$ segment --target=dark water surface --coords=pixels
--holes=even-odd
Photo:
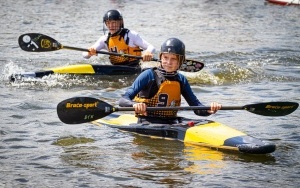
[[[198,73],[186,74],[196,94],[205,105],[216,100],[224,105],[242,105],[260,102],[279,101],[300,102],[300,6],[279,6],[266,3],[262,0],[248,1],[229,0],[191,1],[172,0],[162,1],[123,1],[87,1],[29,0],[11,1],[1,1],[0,22],[1,31],[0,40],[0,95],[1,99],[0,132],[0,187],[298,187],[300,182],[300,146],[299,109],[292,114],[280,117],[268,117],[256,115],[245,111],[223,111],[208,118],[218,121],[261,139],[272,141],[277,145],[277,150],[269,155],[249,155],[226,152],[190,145],[185,145],[180,142],[146,138],[121,132],[104,126],[99,127],[91,124],[67,125],[59,121],[56,112],[56,105],[64,99],[76,96],[89,96],[99,98],[114,105],[135,77],[120,77],[108,78],[81,76],[54,75],[40,79],[32,79],[10,83],[9,76],[14,73],[35,71],[51,67],[80,63],[107,63],[107,56],[103,54],[85,61],[81,56],[81,52],[68,50],[40,53],[31,53],[23,51],[18,47],[17,38],[22,34],[32,32],[42,33],[52,37],[64,45],[86,48],[93,44],[102,33],[102,16],[108,9],[117,8],[122,11],[125,21],[125,26],[138,32],[159,49],[160,44],[169,37],[177,37],[185,41],[188,58],[205,62],[206,68]],[[184,111],[181,115],[196,118],[192,112]]]

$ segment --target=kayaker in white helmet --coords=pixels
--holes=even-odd
[[[109,10],[104,14],[103,19],[103,29],[104,35],[97,40],[96,43],[89,48],[89,52],[84,52],[83,54],[84,58],[89,58],[94,55],[97,55],[96,51],[105,50],[116,53],[122,54],[126,54],[136,56],[142,56],[144,61],[151,61],[155,52],[154,46],[141,37],[137,32],[124,28],[124,23],[122,13],[118,10]],[[138,66],[140,61],[139,59],[134,58],[130,58],[122,56],[116,56],[110,55],[110,62],[114,65],[125,65]]]
[[[142,72],[128,89],[119,101],[119,106],[126,107],[135,107],[135,112],[138,118],[138,123],[164,123],[171,124],[178,123],[177,111],[146,111],[147,106],[150,107],[161,107],[180,106],[181,102],[181,94],[190,106],[204,106],[197,98],[194,94],[185,76],[178,72],[179,68],[185,60],[185,46],[183,42],[176,38],[168,38],[161,46],[160,58],[161,62],[160,66],[156,68],[148,69]],[[194,113],[201,116],[207,116],[216,113],[221,108],[221,104],[212,101],[210,110],[194,110]]]

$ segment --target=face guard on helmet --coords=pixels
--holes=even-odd
[[[106,25],[106,21],[111,20],[121,20],[121,23],[122,21],[120,28],[118,29],[124,28],[124,24],[123,17],[120,11],[116,10],[110,10],[106,12],[103,17],[103,31],[105,35],[107,30],[108,32],[108,29]]]
[[[161,46],[160,58],[161,60],[162,53],[170,53],[174,54],[178,56],[180,65],[179,68],[185,61],[185,47],[184,43],[180,40],[176,38],[170,38],[166,40]]]

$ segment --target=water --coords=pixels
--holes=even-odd
[[[117,8],[121,10],[125,19],[125,26],[138,32],[159,49],[160,44],[169,37],[177,37],[183,40],[187,46],[187,58],[205,62],[206,68],[197,74],[186,74],[196,94],[205,105],[215,100],[225,105],[241,105],[260,102],[279,101],[300,102],[300,26],[299,21],[300,11],[298,6],[279,6],[266,3],[262,0],[245,2],[236,0],[186,1],[175,0],[171,1],[90,1],[22,0],[15,2],[5,0],[1,3],[0,67],[1,89],[0,156],[0,187],[165,187],[295,187],[299,186],[300,168],[298,160],[300,156],[299,117],[299,109],[292,114],[280,117],[268,117],[256,115],[245,111],[223,111],[208,118],[216,120],[261,139],[274,142],[278,149],[270,155],[249,155],[224,152],[192,145],[184,145],[180,142],[146,138],[125,133],[104,126],[100,127],[91,124],[67,125],[59,121],[56,112],[56,105],[64,99],[76,96],[89,96],[99,98],[113,105],[130,84],[134,78],[105,78],[97,77],[54,75],[40,79],[30,79],[13,83],[9,83],[9,76],[14,73],[34,71],[52,67],[81,63],[107,63],[107,55],[102,55],[85,61],[81,56],[81,52],[69,50],[62,50],[44,53],[31,53],[23,51],[18,47],[17,38],[22,34],[31,32],[47,34],[64,45],[85,48],[89,47],[102,33],[102,16],[108,9]],[[186,111],[180,115],[196,118],[193,113]]]

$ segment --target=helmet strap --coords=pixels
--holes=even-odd
[[[172,77],[177,75],[179,73],[177,71],[171,72],[166,72],[162,67],[160,63],[160,66],[158,68],[159,72],[166,77]]]

